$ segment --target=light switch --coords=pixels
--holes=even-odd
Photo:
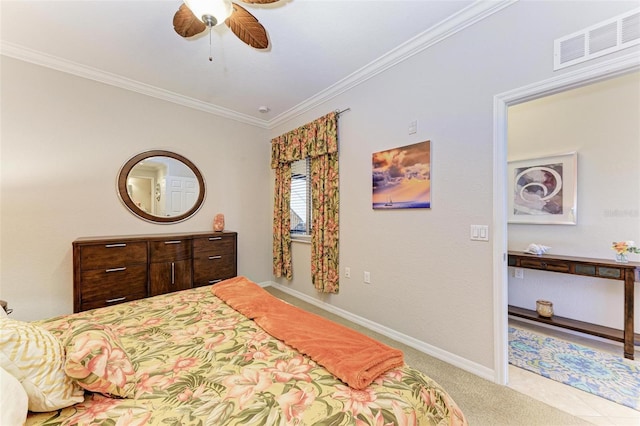
[[[488,240],[488,234],[487,236],[488,230],[488,228],[483,226],[479,228],[480,234],[480,239],[484,240]]]
[[[489,230],[487,225],[471,225],[470,230],[470,239],[474,241],[489,241]]]

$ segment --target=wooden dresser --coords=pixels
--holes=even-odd
[[[74,282],[74,312],[77,312],[204,285],[209,285],[237,275],[237,232],[207,232],[203,233],[157,234],[126,236],[93,237],[79,238],[73,242]]]

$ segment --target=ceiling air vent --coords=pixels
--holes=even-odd
[[[554,70],[560,69],[583,62],[633,46],[640,44],[640,9],[636,9],[556,40],[554,42]]]

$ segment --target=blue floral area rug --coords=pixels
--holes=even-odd
[[[509,327],[509,363],[513,365],[579,389],[599,396],[640,411],[640,362],[630,360],[566,341],[534,333],[515,327]]]

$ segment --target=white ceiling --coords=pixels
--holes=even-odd
[[[173,31],[172,18],[182,1],[176,0],[103,1],[99,0],[50,0],[46,1],[2,0],[0,4],[2,54],[141,92],[265,127],[314,103],[322,102],[347,84],[352,84],[377,68],[391,66],[399,57],[426,46],[425,35],[430,33],[429,44],[471,23],[510,1],[474,2],[470,0],[369,0],[284,0],[265,6],[238,3],[251,12],[267,29],[271,45],[267,51],[256,50],[244,44],[224,25],[214,28],[211,39],[214,62],[209,61],[209,33],[185,40]],[[271,109],[268,113],[258,112],[260,105]]]

